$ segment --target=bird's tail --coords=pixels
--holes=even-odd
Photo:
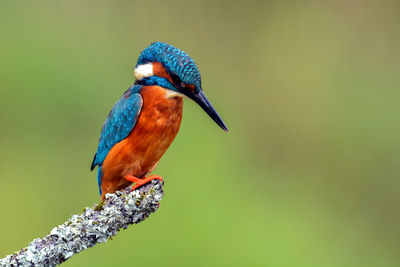
[[[102,172],[101,167],[99,164],[98,169],[97,179],[99,190],[100,195],[102,195],[102,188],[101,190],[102,179],[103,173]]]

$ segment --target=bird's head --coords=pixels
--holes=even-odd
[[[168,44],[160,42],[155,42],[142,51],[134,71],[136,82],[143,85],[157,85],[170,90],[167,97],[181,97],[186,96],[196,102],[224,131],[229,131],[223,121],[204,94],[201,85],[201,78],[200,73],[195,63],[191,57],[184,52]]]

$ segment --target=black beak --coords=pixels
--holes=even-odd
[[[220,127],[226,132],[228,132],[228,130],[225,124],[214,108],[201,90],[200,91],[193,93],[188,94],[188,97],[195,101]]]

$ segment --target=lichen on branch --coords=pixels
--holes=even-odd
[[[52,229],[49,235],[34,240],[26,247],[17,252],[11,254],[0,260],[0,266],[55,266],[65,261],[74,255],[101,242],[105,242],[110,238],[116,235],[121,228],[126,229],[129,225],[141,222],[158,209],[159,203],[163,196],[163,191],[161,181],[154,180],[133,191],[128,188],[113,194],[107,194],[106,199],[92,208],[85,208],[82,214],[78,215],[73,215],[67,222]]]

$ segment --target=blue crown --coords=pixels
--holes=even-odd
[[[174,47],[174,46],[165,43],[159,42],[155,42],[143,50],[137,62],[136,67],[147,63],[155,62],[159,62],[164,65],[164,66],[171,75],[173,74],[179,76],[180,79],[187,84],[191,84],[195,85],[196,89],[201,89],[201,78],[200,73],[195,63],[191,57],[183,51]]]

